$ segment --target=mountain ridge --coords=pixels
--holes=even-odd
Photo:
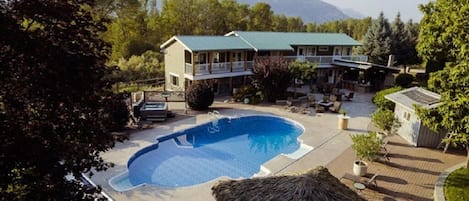
[[[335,6],[331,4],[324,2],[320,0],[260,0],[238,0],[239,3],[246,3],[250,5],[255,5],[256,3],[263,2],[268,3],[273,11],[277,14],[283,14],[287,16],[296,17],[301,17],[304,23],[314,22],[319,24],[330,21],[345,19],[350,18],[350,16],[346,14],[341,10]]]

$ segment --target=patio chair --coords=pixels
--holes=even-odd
[[[309,94],[311,95],[306,96],[308,97],[308,102],[311,103],[316,101],[315,95]]]
[[[344,96],[348,101],[352,101],[351,100],[354,96],[354,92],[350,92],[349,94]]]
[[[318,105],[316,105],[316,113],[324,113],[325,111],[325,107]]]
[[[342,103],[338,101],[335,101],[332,107],[328,109],[331,111],[337,113],[339,112],[341,107]]]

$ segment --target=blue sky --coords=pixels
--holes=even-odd
[[[331,4],[341,9],[352,9],[359,12],[365,16],[370,16],[376,18],[382,10],[384,13],[385,17],[392,21],[398,13],[396,12],[401,12],[401,19],[404,21],[411,19],[416,22],[420,21],[423,15],[419,10],[418,7],[419,4],[427,4],[431,0],[321,0]]]

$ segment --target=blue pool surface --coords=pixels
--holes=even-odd
[[[176,187],[196,185],[224,176],[235,178],[243,177],[248,178],[259,172],[261,165],[269,160],[282,153],[286,154],[294,152],[300,147],[300,143],[296,138],[304,132],[303,127],[295,122],[274,116],[255,115],[236,118],[222,118],[217,121],[204,124],[168,135],[158,138],[156,143],[140,150],[129,159],[128,166],[129,181],[133,185],[148,184],[163,187]]]

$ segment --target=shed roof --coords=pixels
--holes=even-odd
[[[251,45],[257,50],[293,50],[292,46],[299,45],[314,45],[347,46],[357,46],[362,44],[347,35],[342,33],[318,33],[296,32],[265,32],[243,31],[234,31],[225,35],[228,36],[238,36]]]
[[[395,103],[400,104],[412,110],[413,112],[414,108],[414,105],[423,106],[421,107],[427,108],[431,108],[435,107],[439,105],[441,96],[438,94],[419,87],[413,87],[401,91],[386,95],[385,98],[394,102]]]
[[[226,37],[228,36],[174,36],[163,44],[161,46],[162,49],[164,49],[175,41],[179,41],[181,43],[190,51],[204,51],[227,50],[253,50],[255,49],[238,37],[232,36]]]
[[[276,176],[270,177],[262,177],[247,179],[222,181],[214,186],[212,188],[212,193],[217,201],[234,200],[283,200],[310,200],[333,201],[360,201],[365,200],[352,190],[340,182],[338,179],[331,175],[327,169],[323,167],[319,167],[301,175]]]

